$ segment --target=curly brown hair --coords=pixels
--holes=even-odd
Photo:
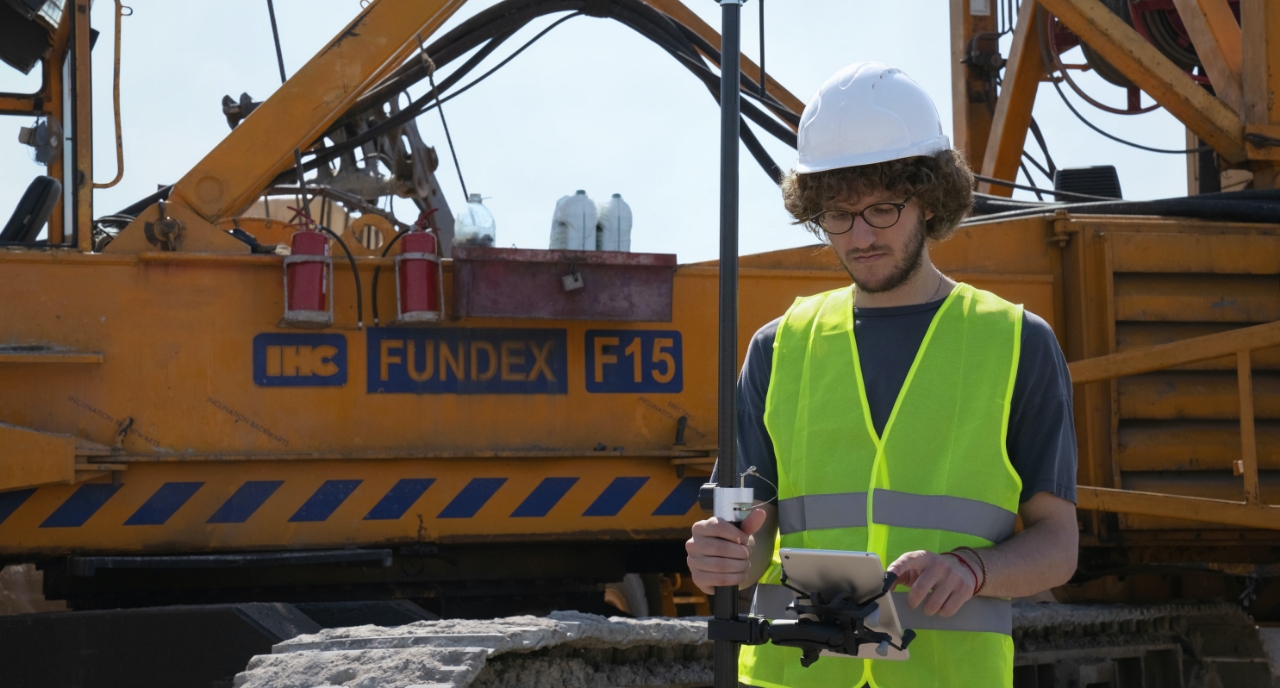
[[[926,235],[929,240],[940,241],[948,238],[973,206],[973,174],[966,160],[958,151],[948,149],[930,156],[920,156],[861,166],[804,174],[791,170],[784,177],[781,185],[785,208],[795,219],[795,224],[804,224],[820,238],[825,238],[821,231],[808,223],[809,219],[839,201],[855,203],[862,197],[884,190],[896,196],[909,196],[918,200],[924,209],[935,214],[926,223]]]

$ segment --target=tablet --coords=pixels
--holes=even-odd
[[[807,592],[821,592],[827,597],[842,592],[847,593],[860,601],[878,594],[883,588],[885,571],[877,554],[865,552],[790,548],[781,548],[779,552],[783,571],[789,585]],[[878,599],[879,611],[878,618],[868,621],[867,626],[876,631],[888,633],[896,645],[901,645],[903,631],[890,594]],[[889,648],[887,657],[878,655],[874,645],[860,645],[858,658],[878,660],[904,660],[909,658],[909,651]],[[823,656],[849,656],[824,651]]]

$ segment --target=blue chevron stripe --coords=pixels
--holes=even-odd
[[[586,516],[616,516],[626,505],[649,479],[648,477],[620,477],[614,479],[588,508],[582,515]]]
[[[119,484],[88,483],[82,485],[41,524],[41,528],[80,527],[102,507],[123,485]]]
[[[565,495],[579,479],[575,477],[554,477],[544,479],[522,503],[512,512],[511,517],[545,517],[549,512]]]
[[[81,485],[41,523],[40,528],[82,527],[123,485],[90,483]],[[204,486],[205,482],[165,482],[123,523],[128,526],[164,525]],[[246,481],[214,511],[206,524],[237,524],[247,522],[283,485],[284,481]],[[325,522],[349,498],[363,481],[358,479],[324,481],[290,518],[288,522]],[[401,519],[435,482],[436,478],[406,478],[398,480],[362,519],[369,521]],[[548,477],[542,479],[510,514],[511,518],[542,518],[547,516],[581,480],[577,477]],[[436,516],[441,519],[472,519],[507,482],[508,478],[472,478]],[[650,480],[647,476],[623,477],[613,479],[584,511],[582,516],[617,516]],[[653,512],[652,516],[684,516],[696,505],[702,478],[685,478],[675,485]],[[0,525],[4,522],[38,490],[33,488],[0,493]]]
[[[461,491],[439,514],[437,518],[471,518],[480,510],[507,480],[506,478],[473,478]]]
[[[266,500],[274,494],[284,481],[247,481],[233,495],[224,502],[206,522],[210,524],[232,524],[243,523],[259,509]]]
[[[343,503],[360,484],[363,480],[329,480],[324,482],[300,508],[289,518],[289,522],[324,522]]]
[[[15,511],[32,495],[36,492],[35,488],[11,491],[0,493],[0,525]]]
[[[685,477],[676,486],[651,514],[655,516],[684,516],[697,503],[699,491],[707,479],[698,477]]]
[[[396,483],[378,503],[369,511],[363,520],[399,520],[407,511],[435,481],[432,477],[423,479],[402,479]]]
[[[205,484],[202,482],[169,482],[162,485],[154,494],[125,521],[124,525],[162,525],[196,493]]]

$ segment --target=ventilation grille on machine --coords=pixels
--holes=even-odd
[[[0,60],[24,73],[29,73],[49,47],[50,33],[58,27],[63,11],[64,0],[0,0]]]
[[[1110,198],[1123,199],[1116,167],[1108,165],[1076,168],[1056,169],[1054,176],[1054,190]]]

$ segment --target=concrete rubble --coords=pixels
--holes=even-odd
[[[502,619],[424,621],[393,628],[370,626],[329,629],[276,644],[271,654],[254,657],[234,682],[235,688],[468,688],[599,688],[619,686],[674,687],[706,686],[712,682],[712,645],[706,638],[706,619],[622,619],[567,611],[554,612],[547,617],[520,616]]]
[[[1211,616],[1221,616],[1247,623],[1251,623],[1247,614],[1239,606],[1218,602],[1192,603],[1181,602],[1149,605],[1068,604],[1056,603],[1014,603],[1014,628],[1022,634],[1051,629],[1059,633],[1068,633],[1078,628],[1088,629],[1103,625],[1135,624],[1173,618],[1189,618]]]
[[[692,688],[712,685],[712,643],[706,639],[706,618],[609,618],[564,610],[545,617],[520,616],[501,619],[421,621],[398,627],[362,626],[330,629],[280,642],[269,655],[255,656],[234,681],[235,688],[648,688]],[[1013,606],[1016,665],[1049,663],[1065,682],[1090,671],[1115,670],[1108,664],[1166,656],[1186,681],[1181,685],[1199,688],[1252,685],[1270,673],[1256,626],[1238,606],[1222,603],[1183,603],[1152,605],[1085,605],[1019,601]]]
[[[63,601],[48,601],[44,598],[42,589],[43,573],[30,564],[4,566],[0,571],[0,615],[10,615],[57,611],[64,611],[68,608]]]

